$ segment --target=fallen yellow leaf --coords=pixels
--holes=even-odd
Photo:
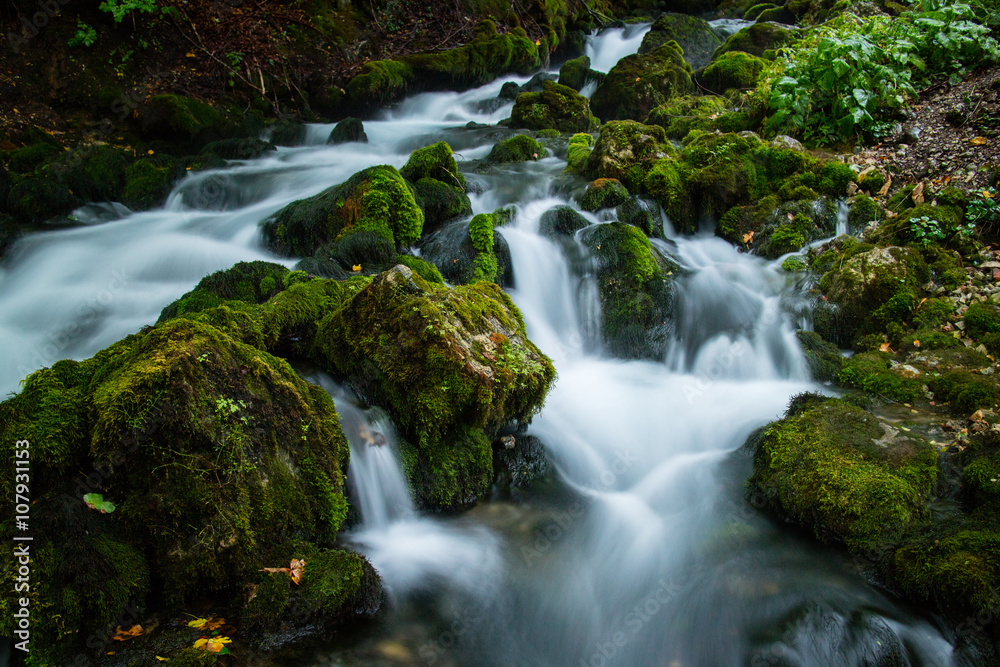
[[[889,342],[888,344],[887,342],[880,345],[879,350],[881,352],[885,352],[890,353],[892,352]]]
[[[166,658],[156,655],[158,656],[153,656],[159,661],[164,661],[162,662],[169,661],[169,660],[170,659]]]
[[[743,243],[749,245],[752,241],[754,237],[755,231],[751,230],[751,231],[743,235]]]
[[[352,266],[352,270],[355,272],[361,271],[362,267],[359,263],[358,265],[354,265]]]
[[[194,643],[193,648],[204,650],[211,653],[217,653],[224,652],[226,649],[225,644],[231,643],[231,639],[227,637],[216,637],[214,638],[200,638]]]
[[[970,143],[975,146],[981,146],[987,144],[988,140],[984,137],[979,136],[970,140]]]
[[[123,630],[120,626],[116,627],[115,633],[112,637],[113,640],[118,641],[126,641],[143,634],[143,629],[141,625],[135,625],[127,630]]]
[[[920,348],[921,346],[921,344],[919,340],[914,340],[913,343],[915,347]]]

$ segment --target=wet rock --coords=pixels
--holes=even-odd
[[[662,158],[672,155],[676,155],[676,151],[667,140],[664,130],[660,126],[642,124],[634,121],[612,121],[603,126],[587,162],[586,175],[593,179],[614,179],[622,183],[632,192],[640,192],[646,177],[646,173]]]
[[[575,236],[576,232],[587,227],[592,223],[570,206],[559,206],[544,213],[541,218],[539,228],[539,233],[554,240]]]
[[[728,38],[713,54],[713,60],[726,53],[733,52],[742,52],[762,58],[766,52],[773,51],[792,42],[798,35],[800,31],[772,22],[758,22],[739,31]]]
[[[535,130],[554,129],[563,132],[589,132],[595,130],[598,124],[597,119],[591,114],[588,100],[570,88],[550,81],[546,81],[541,92],[537,93],[531,92],[519,94],[512,111],[510,127]]]
[[[683,59],[683,50],[674,42],[669,42],[646,54],[638,54],[624,58],[609,72],[591,99],[591,108],[594,114],[603,121],[620,120],[642,120],[656,107],[662,104],[672,97],[688,93],[692,89],[691,66]]]
[[[346,118],[337,124],[331,132],[327,140],[327,144],[332,145],[351,142],[368,143],[368,137],[364,130],[363,124],[361,120],[356,118]]]
[[[542,145],[531,137],[526,135],[517,135],[500,142],[493,147],[486,158],[487,162],[496,163],[503,163],[533,161],[546,157],[548,152]]]
[[[682,50],[686,61],[695,69],[701,68],[708,64],[715,49],[721,45],[722,41],[705,19],[694,16],[668,12],[657,18],[644,38],[638,53],[644,55],[674,40]]]
[[[722,54],[712,61],[699,75],[699,80],[708,90],[723,95],[729,94],[733,91],[743,91],[750,90],[756,87],[757,81],[768,65],[767,61],[749,54],[738,51],[733,51]]]
[[[627,189],[615,179],[598,179],[593,182],[584,193],[580,203],[581,208],[586,211],[595,211],[605,208],[615,207],[627,201],[630,196]]]
[[[516,436],[508,435],[493,443],[494,484],[503,492],[508,492],[512,489],[524,489],[552,474],[553,466],[540,440],[533,436]]]

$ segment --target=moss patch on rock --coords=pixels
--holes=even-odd
[[[588,100],[571,88],[551,81],[545,81],[541,93],[527,92],[519,95],[512,110],[510,127],[534,130],[554,129],[563,132],[589,132],[595,130],[598,124],[597,119],[591,114]]]
[[[608,74],[591,99],[591,109],[602,121],[621,120],[642,120],[655,108],[675,96],[686,94],[692,90],[691,67],[684,59],[681,47],[675,42],[669,42],[648,53],[632,55],[622,59]]]

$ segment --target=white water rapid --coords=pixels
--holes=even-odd
[[[540,216],[555,205],[571,205],[583,184],[563,175],[565,144],[551,158],[468,176],[480,188],[472,198],[476,214],[513,203],[518,217],[500,231],[510,248],[515,279],[511,294],[527,321],[529,335],[555,362],[560,377],[529,431],[543,443],[556,468],[553,480],[482,504],[459,516],[424,517],[415,509],[398,462],[394,431],[384,412],[358,405],[326,376],[312,377],[334,395],[351,444],[350,495],[361,517],[344,542],[366,555],[381,574],[391,602],[384,616],[365,628],[276,656],[277,665],[436,665],[596,667],[951,665],[953,652],[946,630],[864,581],[849,559],[799,536],[757,512],[743,497],[750,457],[739,448],[754,429],[781,415],[792,395],[811,388],[788,311],[799,296],[784,272],[711,236],[678,237],[666,226],[669,242],[655,244],[679,265],[672,339],[662,361],[621,361],[601,353],[597,290],[584,246],[560,246],[538,234]],[[511,105],[481,104],[496,97],[506,78],[471,92],[418,95],[364,125],[371,144],[324,145],[332,125],[310,127],[308,145],[185,178],[163,209],[139,214],[117,211],[115,220],[22,239],[0,271],[0,388],[14,392],[25,373],[65,357],[83,358],[156,320],[161,309],[204,276],[241,260],[276,259],[260,247],[258,223],[291,201],[314,194],[373,164],[403,165],[412,149],[446,139],[465,162],[486,155],[503,130],[464,128],[469,121],[493,124],[509,115]],[[637,26],[593,36],[586,47],[595,69],[605,71],[638,48],[647,27]],[[606,221],[585,213],[594,225]]]

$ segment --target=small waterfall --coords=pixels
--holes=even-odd
[[[835,236],[845,235],[850,233],[848,221],[849,219],[849,207],[845,201],[841,200],[837,202],[837,212],[835,232]]]
[[[593,33],[587,37],[585,53],[591,60],[591,70],[606,73],[621,59],[638,51],[643,39],[650,29],[651,24],[632,24],[623,29],[607,29]]]

